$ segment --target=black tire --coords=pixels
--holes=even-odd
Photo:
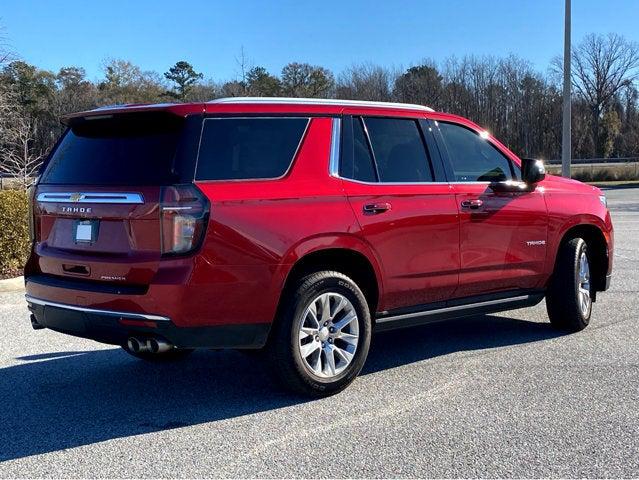
[[[367,357],[371,334],[371,318],[367,302],[362,292],[355,282],[345,275],[334,271],[320,271],[302,278],[299,282],[299,286],[283,299],[284,303],[276,320],[267,348],[272,369],[275,375],[287,389],[307,396],[318,397],[332,395],[342,390],[352,383],[361,370]],[[329,378],[322,378],[312,373],[302,358],[299,345],[299,323],[306,310],[313,301],[324,293],[336,293],[348,299],[357,315],[358,333],[359,337],[357,347],[350,362],[341,373]],[[318,355],[323,355],[321,350]]]
[[[166,352],[161,353],[139,352],[135,352],[129,349],[127,345],[122,345],[123,350],[132,356],[145,361],[157,363],[162,362],[169,362],[182,360],[190,355],[195,349],[184,349],[174,348]]]
[[[584,310],[580,305],[580,297],[579,288],[581,284],[579,271],[580,267],[581,256],[585,255],[589,270],[591,265],[586,242],[581,238],[574,238],[562,244],[559,250],[553,275],[547,292],[546,303],[548,315],[552,326],[559,330],[570,332],[577,332],[583,330],[589,323],[592,311],[593,285],[592,278],[589,283],[589,298],[588,307]]]

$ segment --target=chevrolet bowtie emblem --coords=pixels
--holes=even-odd
[[[73,202],[78,202],[84,198],[84,195],[80,193],[75,193],[70,196],[70,201]]]

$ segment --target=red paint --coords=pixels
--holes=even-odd
[[[103,282],[102,276],[126,278],[126,283],[146,289],[143,295],[116,295],[27,283],[27,294],[59,303],[76,304],[79,296],[86,307],[169,316],[178,327],[272,322],[286,278],[294,264],[307,254],[325,249],[344,249],[358,252],[371,263],[379,289],[378,310],[387,310],[453,298],[516,288],[544,288],[551,274],[559,242],[569,228],[585,223],[602,230],[612,259],[613,231],[609,213],[599,200],[599,189],[548,175],[532,193],[494,193],[484,184],[447,184],[397,185],[365,184],[332,177],[328,174],[332,115],[349,114],[396,116],[454,121],[476,130],[480,128],[462,117],[418,110],[310,105],[220,104],[189,104],[161,107],[134,106],[112,112],[163,109],[179,114],[252,114],[308,113],[314,116],[292,167],[283,179],[259,181],[215,181],[195,183],[210,202],[210,217],[203,245],[194,255],[174,258],[161,258],[159,210],[160,187],[106,188],[75,186],[73,190],[139,192],[145,197],[145,205],[93,205],[89,218],[101,218],[101,231],[97,243],[88,247],[72,243],[73,219],[83,214],[63,215],[52,204],[38,203],[34,206],[40,235],[26,269],[26,276],[38,274]],[[364,204],[388,204],[388,210],[378,215],[364,215]],[[91,272],[81,277],[63,271],[62,265],[85,265]],[[482,209],[477,212],[461,208],[463,200],[482,200]],[[69,186],[38,186],[38,193],[71,191]],[[491,136],[490,141],[519,165],[519,159]],[[527,241],[543,241],[545,245],[527,246]],[[83,115],[106,114],[104,110]]]
[[[547,209],[542,189],[538,188],[531,192],[503,193],[494,193],[487,184],[455,184],[453,187],[460,213],[460,238],[461,264],[459,286],[454,295],[460,297],[520,288],[539,288],[545,278],[545,264],[547,245],[540,242],[547,242]],[[481,200],[481,208],[476,210],[461,207],[463,201]],[[528,241],[538,242],[529,246]]]
[[[344,188],[361,229],[358,234],[373,248],[383,269],[385,294],[380,303],[380,311],[444,300],[452,296],[458,285],[460,259],[459,244],[459,222],[455,196],[448,184],[438,185],[399,185],[365,184],[344,180]],[[372,215],[364,213],[363,206],[372,203],[388,203],[392,209],[380,214]]]

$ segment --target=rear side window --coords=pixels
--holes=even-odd
[[[202,180],[270,179],[280,177],[285,174],[291,164],[309,122],[309,118],[228,118],[205,119],[195,179]]]
[[[434,181],[427,152],[416,120],[409,119],[379,118],[370,117],[364,119],[370,139],[379,175],[379,182],[427,182]]]
[[[151,114],[137,113],[90,120],[83,120],[70,127],[51,156],[43,172],[40,182],[44,184],[78,185],[160,185],[173,183],[179,176],[174,160],[184,122],[183,118],[168,114]]]
[[[439,121],[439,126],[445,142],[449,155],[456,181],[461,182],[470,182],[479,181],[498,182],[516,179],[516,175],[513,169],[512,162],[487,140],[480,137],[476,132],[459,125]]]

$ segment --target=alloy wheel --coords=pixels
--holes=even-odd
[[[344,296],[338,293],[329,292],[321,294],[314,299],[305,310],[298,323],[298,349],[304,365],[313,375],[323,378],[332,378],[337,376],[341,373],[351,364],[357,349],[359,338],[359,325],[357,313],[352,303]]]
[[[579,259],[579,269],[578,276],[579,274],[578,287],[578,299],[580,311],[584,317],[587,317],[591,306],[590,279],[590,275],[588,259],[586,253],[587,252],[582,252]]]

